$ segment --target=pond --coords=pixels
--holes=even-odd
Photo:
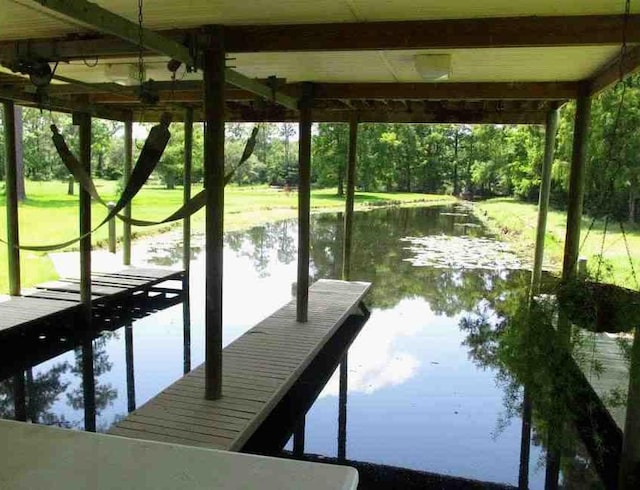
[[[520,352],[548,338],[543,332],[522,349],[519,336],[513,334],[517,308],[526,302],[519,293],[530,279],[519,260],[502,244],[489,236],[467,207],[382,208],[356,214],[350,278],[374,283],[366,301],[372,315],[349,349],[346,358],[346,397],[339,397],[339,370],[334,373],[305,417],[305,453],[320,458],[337,458],[515,486],[527,470],[530,489],[544,488],[548,460],[560,467],[560,482],[576,488],[599,487],[596,467],[574,423],[581,418],[567,415],[558,419],[550,377],[536,372],[525,405],[534,409],[524,423],[532,426],[531,444],[523,443],[523,386],[540,358],[523,359]],[[185,324],[183,303],[133,321],[132,325],[105,332],[93,343],[96,381],[96,426],[103,432],[134,407],[141,405],[204,359],[204,262],[201,237],[193,237],[189,323]],[[224,344],[228,343],[290,299],[296,275],[296,222],[289,220],[225,234]],[[84,429],[84,415],[81,349],[71,350],[34,365],[26,371],[27,417],[34,422]],[[342,277],[342,216],[338,214],[313,215],[311,249],[313,279]],[[156,265],[180,265],[182,245],[178,234],[136,245],[135,254]],[[0,384],[0,417],[15,417],[16,376],[11,375]],[[549,434],[563,426],[562,446],[553,454],[547,454]],[[340,410],[346,418],[346,431],[338,428]],[[189,328],[191,343],[184,342],[185,328]]]

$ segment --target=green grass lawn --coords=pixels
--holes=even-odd
[[[67,184],[63,182],[26,182],[27,200],[19,205],[20,244],[29,245],[55,244],[71,239],[78,235],[78,196],[67,196]],[[265,186],[246,187],[230,186],[226,188],[225,205],[225,230],[236,230],[267,222],[297,216],[297,193],[273,190]],[[134,199],[132,214],[134,218],[157,221],[171,214],[182,205],[182,188],[168,190],[159,185],[148,184]],[[371,206],[399,204],[407,205],[416,204],[425,205],[438,202],[452,202],[453,198],[447,196],[410,193],[358,193],[356,195],[356,209],[362,209]],[[22,286],[30,286],[57,277],[52,264],[47,254],[21,251]],[[344,198],[336,195],[335,189],[312,190],[312,208],[313,212],[338,210],[344,208]],[[117,182],[96,180],[96,186],[103,199],[116,201],[118,195]],[[0,244],[0,292],[5,293],[8,289],[6,246]],[[92,221],[95,227],[104,217],[107,212],[100,204],[94,203],[92,207]],[[167,225],[147,228],[133,228],[134,236],[157,233],[169,229]],[[193,217],[193,233],[204,232],[204,212],[200,211]],[[107,238],[107,227],[103,226],[93,236],[93,243],[97,246],[103,246]],[[6,238],[6,213],[3,198],[0,205],[0,235]],[[193,194],[201,190],[201,186],[193,185]],[[121,237],[122,225],[118,222],[117,233]]]
[[[592,222],[591,218],[585,216],[582,220],[581,249],[580,255],[587,258],[590,272],[595,275],[601,252],[604,259],[601,268],[604,280],[633,289],[639,289],[632,275],[632,269],[628,256],[623,235],[617,222],[610,222],[605,236],[604,231],[604,221],[596,221],[585,241],[583,241]],[[537,219],[537,206],[505,198],[499,198],[475,203],[476,207],[487,220],[492,229],[501,237],[515,245],[520,253],[533,257]],[[545,242],[545,261],[548,267],[560,271],[564,247],[564,238],[566,230],[566,212],[550,210],[548,214],[547,231]],[[640,280],[640,227],[624,223],[629,249],[633,258],[633,264],[638,280]]]

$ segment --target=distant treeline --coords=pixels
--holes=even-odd
[[[425,124],[363,124],[359,125],[357,188],[368,191],[403,191],[457,194],[466,190],[477,196],[512,196],[532,201],[537,198],[543,154],[544,128],[538,126]],[[590,214],[609,214],[630,220],[635,216],[640,184],[640,77],[633,77],[593,99],[585,207]],[[297,177],[297,124],[262,124],[254,156],[234,175],[234,182],[241,184],[295,185]],[[77,143],[77,131],[67,115],[23,109],[23,148],[25,177],[34,180],[67,179],[67,173],[56,154],[50,139],[49,125],[55,121],[73,148]],[[348,140],[348,125],[323,123],[314,126],[312,174],[313,184],[319,187],[336,187],[338,194],[343,192]],[[122,177],[123,141],[122,124],[99,120],[93,120],[93,174],[99,178],[118,179]],[[573,132],[574,103],[568,103],[561,108],[556,151],[553,168],[552,199],[559,207],[566,201]],[[172,126],[172,137],[156,175],[170,188],[182,181],[184,133],[179,123]],[[228,165],[237,163],[253,124],[227,123],[227,155]],[[194,182],[202,179],[203,125],[197,124],[194,133]],[[2,174],[4,167],[4,151],[0,157]],[[135,133],[141,136],[145,132],[138,128]],[[140,136],[136,146],[143,144]]]

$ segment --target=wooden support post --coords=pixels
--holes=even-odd
[[[293,455],[297,457],[301,457],[304,455],[305,443],[305,438],[306,424],[305,415],[303,414],[301,418],[297,423],[294,430],[293,437]]]
[[[355,185],[356,171],[357,145],[358,119],[355,112],[349,124],[349,140],[347,169],[345,210],[343,243],[342,280],[350,280],[352,235],[353,223]]]
[[[94,358],[94,353],[93,338],[91,334],[87,332],[84,337],[82,347],[82,383],[84,411],[84,425],[85,431],[96,432],[96,400],[95,381]]]
[[[309,261],[310,257],[310,177],[311,155],[311,138],[312,116],[311,110],[312,100],[311,94],[312,86],[306,82],[303,87],[303,94],[300,104],[299,137],[299,170],[298,193],[298,257],[297,288],[296,292],[297,304],[296,321],[301,322],[307,322],[308,318]]]
[[[133,339],[133,333],[132,324],[130,323],[125,326],[125,351],[126,373],[127,400],[128,412],[130,413],[136,409],[135,377],[134,372],[134,362]]]
[[[16,160],[17,164],[16,171],[16,178],[17,182],[16,185],[18,201],[22,202],[26,199],[26,195],[24,173],[23,131],[24,127],[23,112],[21,105],[15,105],[14,109],[16,133]]]
[[[80,240],[80,295],[84,310],[84,321],[90,322],[91,316],[91,201],[91,197],[89,193],[80,187],[79,192],[79,226],[81,235],[90,234]],[[79,130],[80,162],[89,175],[91,174],[91,117],[85,113],[74,113],[74,124],[79,125]],[[90,328],[88,324],[85,327]]]
[[[205,349],[205,398],[211,400],[222,397],[222,382],[223,276],[223,227],[224,205],[224,172],[225,104],[224,98],[225,82],[225,56],[223,30],[220,26],[210,29],[210,43],[204,53],[204,93],[205,131],[205,151],[204,166],[206,197],[206,238],[205,251],[206,255],[205,276],[206,280],[205,313],[206,344]]]
[[[545,134],[545,147],[543,164],[541,174],[541,182],[539,194],[538,215],[533,269],[532,273],[531,292],[532,296],[538,293],[540,284],[544,254],[544,244],[546,233],[546,229],[549,199],[551,183],[551,173],[553,161],[557,128],[558,114],[555,109],[548,112],[546,121]]]
[[[20,295],[21,290],[20,273],[19,231],[18,216],[17,164],[15,111],[15,107],[13,102],[8,101],[3,103],[4,109],[4,116],[5,166],[5,186],[7,222],[8,263],[9,281],[9,294],[14,296]]]
[[[563,266],[562,279],[566,281],[575,275],[580,243],[580,236],[585,180],[585,167],[586,163],[591,109],[591,98],[585,93],[581,93],[576,101],[576,108],[571,166],[569,186],[569,196]]]
[[[133,149],[133,136],[132,121],[130,120],[125,121],[124,145],[125,153],[124,159],[123,178],[126,184],[131,174],[132,169]],[[131,265],[131,224],[125,221],[123,224],[123,240],[122,244],[123,250],[123,265]],[[123,213],[126,218],[131,218],[132,206],[130,201],[124,208]]]
[[[532,405],[530,396],[527,388],[525,385],[522,409],[521,442],[519,472],[519,489],[529,489],[529,474],[530,452],[531,433],[532,411]]]
[[[183,374],[188,374],[191,370],[191,329],[190,306],[190,295],[188,287],[183,287],[183,293],[184,297],[183,304]]]
[[[14,412],[14,420],[26,422],[27,420],[26,385],[24,371],[20,371],[15,375],[13,377]]]
[[[92,319],[91,304],[92,297],[91,270],[91,195],[79,185],[79,227],[81,235],[89,234],[80,240],[80,295],[82,306],[82,319],[85,332],[82,347],[82,379],[85,420],[85,430],[95,432],[96,425],[95,383],[94,354],[92,328],[91,323]],[[73,113],[73,123],[79,126],[79,161],[89,175],[91,174],[91,115],[84,113]]]
[[[629,382],[622,450],[621,454],[618,487],[621,490],[630,490],[640,488],[640,327],[636,327],[634,334],[634,339],[631,351],[631,361],[629,373]]]
[[[191,180],[192,164],[193,142],[193,123],[194,113],[193,108],[190,107],[185,110],[184,131],[184,160],[183,183],[183,203],[186,204],[191,199]],[[191,218],[188,216],[183,219],[183,268],[187,277],[189,276],[191,252]]]
[[[346,352],[339,366],[339,401],[338,424],[338,440],[337,457],[338,461],[346,461],[347,433],[347,406],[348,384],[348,355]]]
[[[114,217],[109,220],[108,225],[108,248],[109,252],[115,254],[116,252],[116,218]],[[115,202],[108,202],[107,206],[110,213],[115,207]]]
[[[68,177],[67,185],[68,183],[67,191],[67,195],[74,195],[74,191],[75,179],[71,173]]]

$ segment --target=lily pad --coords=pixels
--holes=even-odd
[[[404,260],[417,267],[449,268],[471,270],[475,269],[494,270],[511,270],[524,268],[523,263],[507,244],[494,239],[463,236],[432,235],[423,237],[406,237],[401,240],[407,242],[411,245],[404,248],[413,255]]]

